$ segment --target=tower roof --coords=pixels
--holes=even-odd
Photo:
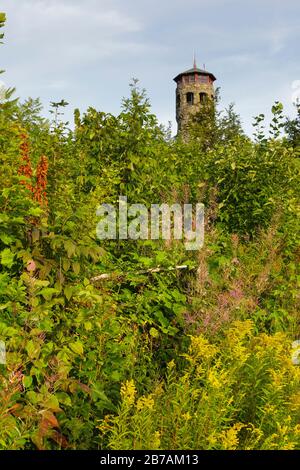
[[[203,69],[197,68],[198,67],[194,67],[192,68],[187,70],[177,75],[174,79],[175,83],[176,82],[184,75],[188,75],[196,73],[200,75],[203,75],[210,76],[213,81],[217,80],[216,79],[216,77],[211,73]]]

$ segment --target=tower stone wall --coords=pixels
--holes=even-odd
[[[178,126],[178,134],[185,133],[189,122],[192,116],[196,114],[208,99],[214,99],[215,93],[214,86],[213,84],[216,79],[212,73],[205,71],[194,66],[194,68],[180,74],[176,77],[174,79],[177,85],[176,90],[176,118]]]

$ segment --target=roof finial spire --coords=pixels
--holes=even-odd
[[[193,66],[195,70],[197,69],[196,60],[196,56],[195,51],[194,49],[193,62]]]

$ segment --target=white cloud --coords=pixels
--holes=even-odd
[[[1,59],[0,68],[6,68],[5,81],[14,86],[21,97],[41,96],[44,103],[65,97],[72,107],[93,105],[109,112],[118,112],[121,97],[128,92],[127,84],[132,76],[140,77],[142,86],[146,86],[153,100],[154,108],[161,120],[165,122],[175,114],[173,76],[192,64],[193,49],[196,49],[199,66],[203,62],[217,77],[225,104],[235,100],[247,126],[253,115],[262,112],[271,107],[274,97],[279,100],[284,86],[300,77],[297,45],[299,41],[299,0],[243,0],[141,0],[2,0],[0,9],[7,12],[8,22],[5,28],[5,45],[1,47]]]
[[[49,0],[26,0],[22,2],[18,0],[12,0],[8,2],[4,0],[2,8],[6,10],[8,18],[6,40],[13,44],[15,50],[22,51],[21,62],[27,62],[32,54],[36,62],[40,60],[40,65],[58,61],[68,63],[81,60],[88,61],[112,54],[118,49],[123,50],[127,46],[129,50],[139,48],[140,44],[126,38],[126,35],[134,34],[142,30],[142,23],[116,9],[104,8],[107,2],[91,0],[82,2]]]
[[[51,28],[52,37],[55,41],[55,34],[64,35],[67,30],[73,37],[83,41],[86,39],[80,34],[94,31],[96,28],[100,34],[110,35],[139,31],[142,25],[134,19],[113,9],[102,9],[102,1],[86,0],[80,3],[72,2],[66,2],[55,0],[50,1],[40,0],[26,0],[21,3],[15,0],[10,0],[9,5],[18,4],[16,9],[13,13],[16,28],[15,32],[18,40],[32,40],[32,32],[36,32],[47,34]],[[10,11],[11,7],[7,9]]]

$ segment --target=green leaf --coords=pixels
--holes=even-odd
[[[36,280],[35,282],[35,286],[38,287],[45,287],[49,286],[50,282],[45,280]]]
[[[152,327],[150,330],[150,335],[155,338],[159,337],[159,333],[157,329]]]
[[[39,207],[31,207],[29,211],[29,215],[36,217],[41,216],[39,215],[43,214],[43,210]]]
[[[30,388],[31,384],[32,386],[33,378],[30,376],[25,376],[23,379],[23,384],[25,388]]]
[[[69,344],[69,348],[76,354],[79,355],[83,355],[84,350],[83,345],[80,341],[78,341]]]
[[[32,359],[38,355],[40,349],[39,345],[35,344],[31,339],[30,341],[28,341],[25,347],[26,352],[27,352],[30,359]]]
[[[63,268],[63,269],[66,273],[69,269],[70,267],[70,263],[71,264],[69,260],[65,258],[64,260],[63,258],[63,264],[62,262]]]
[[[37,295],[39,295],[43,296],[45,300],[51,300],[54,294],[58,293],[58,290],[54,288],[45,288],[40,291],[39,291]]]
[[[35,405],[40,401],[40,397],[39,396],[36,392],[32,391],[28,391],[26,394],[26,397],[29,402]]]
[[[11,236],[7,234],[3,233],[1,234],[0,235],[0,240],[6,245],[10,245],[14,240],[15,239]]]
[[[34,297],[31,301],[32,308],[33,307],[37,307],[39,305],[40,301],[41,300],[37,297]]]
[[[70,300],[73,294],[74,290],[73,286],[69,285],[67,285],[64,289],[64,293],[68,301],[69,300]]]
[[[75,262],[72,264],[72,268],[75,274],[78,275],[80,272],[80,264],[79,262]]]
[[[14,260],[14,254],[8,247],[1,252],[1,264],[6,267],[11,268],[13,264]]]
[[[84,323],[84,327],[86,331],[91,331],[92,329],[92,323],[89,321],[88,321]]]
[[[58,399],[55,395],[51,395],[44,403],[44,407],[53,411],[56,412],[60,411],[59,403]]]
[[[111,375],[111,379],[116,382],[119,382],[121,378],[120,372],[118,371],[113,371]]]
[[[76,250],[76,245],[70,240],[68,240],[64,242],[64,246],[67,253],[67,256],[70,258],[74,255]]]
[[[68,406],[72,406],[72,402],[71,398],[67,393],[63,392],[57,392],[56,395],[59,401],[59,403]]]
[[[7,302],[7,303],[0,305],[0,311],[4,310],[11,305],[11,302]]]

